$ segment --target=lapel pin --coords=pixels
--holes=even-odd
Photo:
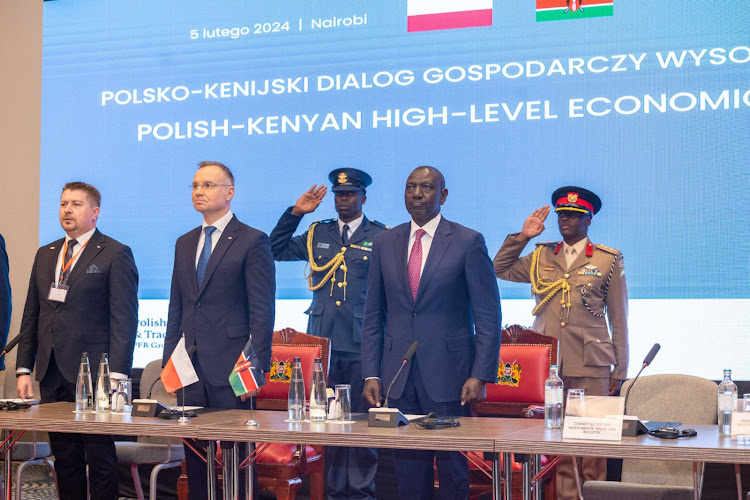
[[[228,236],[227,239],[230,240],[233,238],[230,236]]]
[[[50,246],[50,250],[53,250],[57,247],[52,246],[51,248]]]
[[[97,249],[100,249],[102,247],[99,245],[97,245]]]

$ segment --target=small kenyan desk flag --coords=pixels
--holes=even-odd
[[[576,19],[613,16],[613,0],[536,0],[536,22]]]
[[[239,357],[232,371],[229,376],[229,382],[234,392],[238,397],[249,392],[257,389],[265,384],[265,380],[261,373],[258,360],[255,352],[252,346],[252,339],[249,339]]]

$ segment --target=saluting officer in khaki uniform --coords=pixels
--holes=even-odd
[[[520,257],[528,242],[542,233],[549,206],[537,209],[526,220],[520,233],[509,235],[494,258],[495,273],[500,279],[517,282],[530,282],[536,299],[534,331],[559,339],[559,370],[566,388],[584,388],[587,395],[613,395],[627,377],[628,358],[627,291],[623,258],[618,250],[592,243],[587,234],[593,216],[602,206],[600,198],[589,190],[573,186],[558,188],[551,197],[558,216],[558,227],[564,241],[537,243],[534,253]],[[560,499],[577,499],[577,488],[571,461],[563,460],[557,467],[557,492]],[[606,480],[606,459],[584,456],[580,469],[584,480]]]

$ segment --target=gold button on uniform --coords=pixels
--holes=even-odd
[[[341,305],[341,301],[336,301],[336,305],[339,306]]]
[[[366,256],[364,256],[363,259],[364,260],[366,261],[367,259],[368,261],[368,257]]]
[[[564,275],[564,279],[565,277],[566,279],[570,277],[569,273],[567,273]]]
[[[338,287],[342,287],[343,286],[343,282],[339,282],[338,285]]]

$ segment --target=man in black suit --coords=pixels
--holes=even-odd
[[[185,405],[230,409],[250,409],[255,390],[238,397],[234,395],[228,378],[247,341],[251,338],[262,371],[268,371],[270,366],[275,304],[275,268],[268,235],[241,222],[231,213],[230,206],[234,193],[234,178],[229,168],[219,162],[201,162],[192,182],[192,200],[195,209],[203,215],[203,224],[180,237],[176,244],[163,363],[167,362],[181,336],[185,335],[185,345],[197,348],[192,360],[200,381],[185,388]],[[206,464],[186,447],[186,462],[190,499],[208,498]]]
[[[100,211],[101,195],[95,187],[81,182],[72,182],[65,185],[61,197],[59,217],[67,236],[40,248],[35,257],[21,326],[17,362],[17,391],[21,398],[33,398],[31,371],[36,364],[36,378],[40,383],[41,402],[74,401],[76,380],[82,352],[87,352],[92,363],[97,363],[102,353],[108,353],[113,378],[126,378],[131,372],[138,320],[137,305],[138,274],[130,248],[98,231],[96,225]],[[58,479],[60,499],[80,500],[87,497],[86,468],[88,464],[91,499],[118,499],[118,468],[113,437],[105,435],[72,434],[49,432]]]
[[[0,234],[0,349],[4,349],[7,342],[11,318],[12,306],[11,289],[9,279],[9,261],[5,246],[5,239]],[[4,355],[0,360],[0,370],[5,370],[4,360]]]

